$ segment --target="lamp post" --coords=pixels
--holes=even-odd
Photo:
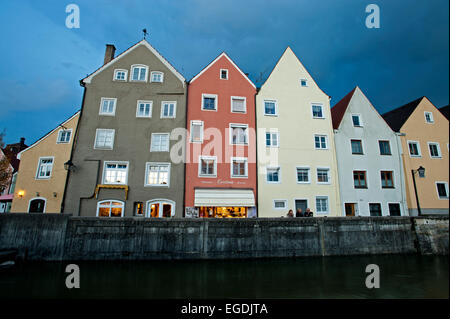
[[[418,172],[419,174],[419,178],[424,178],[425,176],[425,168],[421,166],[416,170],[412,169],[411,171],[412,173],[413,183],[415,192],[416,200],[418,211],[418,216],[421,216],[421,210],[418,196],[416,183],[415,178],[415,173]]]

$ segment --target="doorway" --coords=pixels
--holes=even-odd
[[[40,199],[32,199],[29,204],[29,208],[28,212],[31,213],[42,213],[46,210],[45,209],[46,200],[44,199],[38,198]]]
[[[345,212],[346,216],[355,216],[356,214],[356,204],[354,203],[345,203]]]
[[[301,212],[305,212],[308,207],[308,203],[307,200],[297,200],[296,198],[295,203],[295,210],[294,215],[296,211],[297,213],[297,209],[299,209],[299,208],[303,211]]]

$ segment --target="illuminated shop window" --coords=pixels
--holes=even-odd
[[[147,204],[147,217],[160,218],[166,218],[173,217],[175,214],[175,202],[174,202],[170,200],[154,200],[152,201],[148,201]]]
[[[199,207],[199,216],[205,218],[243,218],[247,217],[248,209],[248,207]]]
[[[104,200],[106,201],[102,201],[97,204],[97,216],[100,217],[122,217],[124,212],[124,202],[120,201],[110,200]]]

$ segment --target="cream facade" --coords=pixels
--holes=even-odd
[[[342,216],[340,201],[336,158],[330,107],[330,97],[321,90],[291,49],[288,47],[263,85],[256,96],[257,135],[258,145],[258,203],[259,217],[276,217],[285,216],[290,208],[295,212],[300,207],[303,212],[309,207],[315,216]]]
[[[22,213],[26,212],[41,213],[57,213],[61,212],[61,206],[64,194],[66,182],[67,172],[64,165],[70,158],[71,152],[79,117],[79,111],[77,113],[32,145],[19,153],[18,158],[21,160],[20,167],[17,177],[11,211]]]

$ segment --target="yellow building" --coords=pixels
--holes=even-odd
[[[395,132],[399,132],[403,152],[402,156],[405,173],[406,185],[406,197],[410,215],[414,216],[418,214],[420,206],[421,214],[449,214],[449,121],[425,96],[418,99],[384,114],[383,117]],[[419,174],[419,168],[425,168],[424,175]]]
[[[11,212],[26,212],[45,213],[43,212],[56,213],[61,212],[61,206],[65,190],[67,171],[64,164],[70,159],[72,147],[80,112],[78,112],[39,140],[18,154],[20,161],[20,168],[17,177]]]

